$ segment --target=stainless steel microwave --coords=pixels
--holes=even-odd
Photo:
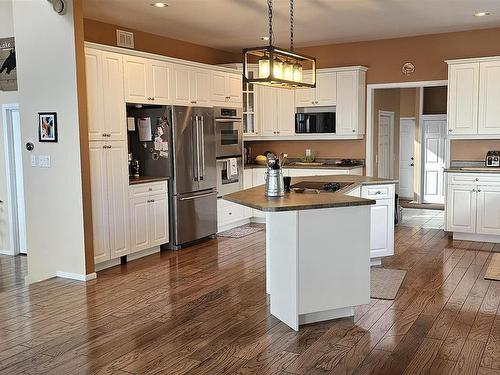
[[[335,112],[320,112],[316,113],[295,113],[295,132],[300,134],[305,133],[336,133],[336,116]]]

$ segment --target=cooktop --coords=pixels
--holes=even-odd
[[[326,182],[310,181],[301,181],[301,182],[291,185],[291,188],[296,191],[300,190],[304,191],[305,190],[314,190],[328,192],[335,192],[353,184],[349,182],[330,182],[324,183]]]

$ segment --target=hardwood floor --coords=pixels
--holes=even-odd
[[[483,280],[491,249],[499,250],[499,245],[451,241],[442,230],[417,227],[399,227],[396,232],[396,255],[383,261],[383,266],[409,270],[395,301],[374,300],[368,305],[356,307],[355,317],[304,326],[296,333],[270,315],[265,290],[264,231],[239,239],[221,238],[180,251],[158,254],[101,272],[98,279],[86,284],[79,282],[56,278],[27,287],[21,284],[26,259],[1,257],[0,328],[0,374],[327,374],[500,374],[500,282]]]

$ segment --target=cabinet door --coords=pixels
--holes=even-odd
[[[266,168],[253,168],[253,186],[257,186],[265,184],[265,178]],[[262,211],[254,209],[253,211],[253,215],[254,217],[263,218],[265,217],[265,213]]]
[[[376,201],[376,204],[371,206],[371,220],[370,243],[370,255],[372,258],[391,255],[394,255],[394,199],[382,199]]]
[[[127,140],[126,115],[126,109],[124,97],[123,64],[122,59],[122,55],[114,53],[103,52],[102,56],[103,68],[103,95],[104,107],[105,129],[105,133],[108,134],[107,139],[112,140]]]
[[[337,83],[336,81],[337,73],[333,72],[326,73],[317,74],[316,95],[315,104],[321,106],[335,106],[337,98]]]
[[[147,59],[124,55],[123,59],[125,98],[126,102],[131,103],[150,103],[148,92],[148,67],[149,63]]]
[[[446,209],[447,231],[458,232],[474,233],[476,225],[476,189],[474,185],[449,185],[448,187]]]
[[[472,63],[468,64],[458,64],[449,66],[448,109],[448,131],[450,135],[470,135],[477,134],[478,128],[478,108],[479,74],[479,63]]]
[[[257,87],[259,104],[258,108],[259,110],[258,117],[259,115],[259,131],[260,135],[265,136],[276,136],[277,134],[276,126],[277,116],[277,107],[275,90],[277,88],[262,86]]]
[[[160,104],[164,105],[169,104],[171,100],[170,91],[171,64],[162,61],[150,60],[148,70],[149,75],[148,92],[148,96],[154,99],[151,101],[155,104]]]
[[[477,192],[477,234],[500,235],[500,187],[490,186],[479,186]]]
[[[226,89],[226,93],[228,98],[228,102],[236,105],[241,107],[242,103],[242,78],[241,74],[226,73],[225,83]]]
[[[102,52],[94,49],[86,48],[85,53],[86,85],[87,89],[87,107],[89,140],[101,140],[104,138],[103,134],[105,133],[104,126],[103,92],[102,89]]]
[[[275,110],[277,113],[277,120],[276,124],[277,128],[276,130],[278,135],[285,136],[291,136],[295,134],[295,115],[294,94],[294,90],[282,89],[276,88],[275,94],[277,97],[277,104]]]
[[[295,92],[295,106],[298,107],[310,107],[315,105],[316,97],[316,88],[303,88],[294,90]],[[304,79],[309,82],[310,82],[310,75],[308,74],[304,74]]]
[[[111,258],[119,257],[127,254],[129,237],[128,222],[128,171],[127,142],[123,141],[114,141],[109,143],[110,148],[106,149],[106,159],[108,207],[108,219],[109,227],[110,249]]]
[[[225,103],[227,95],[226,94],[226,77],[225,72],[213,71],[211,75],[211,100],[216,103]]]
[[[500,134],[500,61],[496,61],[492,62],[484,62],[480,63],[480,67],[479,102],[479,108],[478,131],[479,134]]]
[[[108,208],[107,187],[106,164],[106,151],[104,142],[89,142],[89,158],[91,193],[93,236],[94,258],[95,263],[99,263],[110,259],[108,228]]]
[[[336,117],[336,134],[341,135],[356,135],[358,131],[358,73],[355,71],[346,71],[344,72],[338,72],[336,77],[337,83],[337,94]]]
[[[147,196],[143,197],[132,198],[130,201],[130,232],[131,236],[130,243],[130,252],[134,252],[144,250],[150,248],[150,220],[149,205],[148,200],[150,199]]]
[[[172,79],[172,90],[173,100],[175,104],[180,105],[190,105],[190,83],[191,69],[190,67],[178,64],[175,64],[172,69],[173,70]]]
[[[210,87],[210,71],[203,69],[193,69],[191,73],[191,81],[190,104],[198,106],[210,106],[210,101],[211,96]]]
[[[157,246],[164,244],[169,242],[169,233],[168,210],[168,194],[163,194],[161,195],[155,195],[150,197],[149,202],[149,216],[150,220],[149,224],[150,230],[150,247]]]

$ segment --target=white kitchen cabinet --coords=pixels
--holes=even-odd
[[[127,103],[158,104],[163,105],[170,104],[170,77],[172,69],[172,64],[158,60],[144,58],[124,55],[123,62],[125,97]]]
[[[167,243],[169,242],[168,197],[166,182],[148,183],[138,185],[134,185],[129,188],[129,192],[130,198],[129,202],[130,228],[131,237],[130,242],[130,253],[144,250]]]
[[[450,135],[458,135],[477,134],[478,127],[479,69],[479,62],[471,62],[473,63],[455,64],[449,65],[448,80],[448,131]]]
[[[476,190],[476,185],[449,185],[447,190],[446,205],[446,210],[447,230],[452,232],[475,233],[476,229],[476,207],[477,203]]]
[[[217,200],[217,207],[218,233],[223,231],[242,224],[249,221],[246,215],[246,207],[235,203],[229,202],[221,198]]]
[[[368,199],[372,199],[376,200],[376,204],[371,207],[370,254],[371,258],[378,258],[386,256],[394,255],[394,214],[395,196],[394,185],[388,184],[382,185],[367,185],[362,187],[361,192],[361,197]]]
[[[191,100],[190,89],[191,71],[191,67],[184,65],[178,64],[174,64],[172,71],[172,100],[173,104],[178,105],[189,105]]]
[[[365,112],[365,97],[366,75],[364,71],[355,70],[351,71],[339,71],[337,74],[337,95],[336,118],[336,135],[352,136],[364,134]]]
[[[125,113],[125,106],[123,88],[123,64],[121,55],[115,53],[86,48],[85,52],[86,70],[88,125],[89,140],[93,141],[100,140],[126,140]]]
[[[264,185],[266,181],[265,182],[266,174],[266,168],[254,168],[252,169],[253,173],[253,186],[255,186]],[[253,212],[253,216],[257,218],[265,218],[265,213],[259,210],[254,209]]]
[[[479,106],[478,129],[478,134],[485,134],[487,135],[500,134],[500,60],[497,61],[481,62],[479,74],[480,79],[479,84]]]
[[[477,226],[476,231],[478,234],[493,235],[500,235],[500,186],[483,186],[479,185],[477,189]]]
[[[326,72],[317,71],[316,82],[316,87],[308,89],[308,88],[296,90],[295,99],[295,103],[296,107],[332,106],[336,106],[337,94],[337,85],[336,81],[337,73],[334,71],[324,71]],[[306,81],[310,79],[310,74],[305,73],[304,77]]]
[[[253,187],[253,172],[252,168],[245,168],[243,172],[243,189],[248,189]],[[249,218],[253,217],[253,209],[249,207],[245,207],[245,218]]]
[[[256,106],[256,114],[257,118],[258,134],[262,136],[293,136],[295,133],[295,119],[294,121],[295,112],[293,91],[289,90],[265,86],[258,86],[256,90],[257,101]]]
[[[125,141],[110,141],[108,142],[89,142],[92,207],[94,246],[94,251],[96,263],[126,255],[129,250],[129,228],[127,208],[128,169],[127,164],[127,145]]]
[[[242,74],[217,71],[212,72],[211,85],[211,99],[214,105],[225,106],[232,106],[241,107],[242,103]]]
[[[211,95],[210,88],[211,72],[205,69],[193,68],[190,74],[190,86],[191,84],[190,93],[190,105],[203,106],[207,107],[211,106]]]

